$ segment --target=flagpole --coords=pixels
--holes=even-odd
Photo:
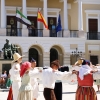
[[[39,9],[38,7],[37,16],[37,23],[38,35],[39,37],[40,29],[40,22],[38,20],[38,15]]]
[[[39,9],[38,7],[37,16],[37,21],[38,25],[37,26],[39,30],[40,28],[40,22],[38,20],[38,15]]]

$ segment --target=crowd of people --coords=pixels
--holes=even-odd
[[[44,95],[45,100],[62,100],[62,84],[61,80],[67,80],[68,82],[72,82],[72,80],[77,80],[78,84],[76,92],[76,95],[75,100],[97,100],[97,96],[95,91],[93,87],[93,84],[94,80],[99,80],[100,78],[100,70],[97,66],[97,68],[93,68],[89,61],[88,61],[84,59],[79,59],[75,65],[74,67],[73,65],[72,71],[68,72],[69,70],[67,67],[67,71],[63,70],[65,69],[61,67],[59,61],[57,60],[51,62],[50,67],[43,70],[36,68],[36,61],[32,58],[30,62],[26,61],[27,62],[22,63],[22,56],[17,53],[16,52],[13,56],[13,58],[14,58],[12,67],[9,72],[11,77],[10,77],[12,81],[12,85],[9,91],[8,97],[7,100],[37,100],[38,96],[39,89],[39,85],[37,79],[38,78],[41,80],[44,88],[43,93],[43,97]]]
[[[10,87],[12,83],[10,77],[9,73],[8,76],[6,71],[3,71],[0,77],[0,88],[9,88]]]

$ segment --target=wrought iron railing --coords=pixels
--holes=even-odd
[[[31,37],[43,37],[43,29],[28,29],[28,36]]]
[[[87,32],[87,39],[90,40],[100,40],[100,32]]]
[[[49,30],[49,37],[64,37],[63,32],[63,30],[58,32],[56,32],[56,29],[52,29],[54,30]]]
[[[22,28],[6,28],[6,36],[22,36]]]

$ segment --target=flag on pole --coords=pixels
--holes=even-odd
[[[16,9],[16,15],[17,21],[19,21],[21,23],[27,25],[25,26],[30,26],[32,23],[31,24],[30,20],[28,20],[26,16],[23,15],[20,11]]]
[[[59,13],[58,21],[56,29],[56,32],[62,31],[61,19],[60,15]]]
[[[39,21],[43,23],[46,29],[48,29],[48,26],[43,16],[39,10],[37,16],[37,21]]]

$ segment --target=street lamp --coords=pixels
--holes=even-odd
[[[75,56],[77,62],[77,57],[82,57],[82,51],[78,51],[78,49],[77,47],[75,51],[72,51],[72,56]]]

